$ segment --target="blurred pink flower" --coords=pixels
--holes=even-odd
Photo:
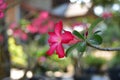
[[[54,52],[55,50],[58,55],[60,59],[61,58],[65,57],[65,54],[62,44],[68,44],[72,39],[73,41],[74,37],[71,33],[72,32],[65,31],[65,29],[62,33],[63,26],[62,21],[60,21],[55,25],[55,29],[54,32],[49,32],[50,38],[49,36],[48,43],[49,41],[50,48],[47,52],[48,55],[52,55]]]
[[[0,0],[0,18],[3,18],[4,16],[4,10],[6,9],[7,5],[4,1],[5,0]]]
[[[7,8],[7,4],[4,2],[0,4],[0,10],[3,10]]]
[[[44,62],[46,61],[46,57],[44,56],[42,56],[38,58],[38,61],[43,62]]]
[[[44,34],[48,33],[48,31],[53,29],[54,27],[54,22],[49,19],[49,13],[45,11],[44,11],[42,12],[41,12],[37,18],[33,19],[32,23],[31,24],[27,26],[27,30],[31,33],[35,33]]]
[[[24,41],[26,41],[28,39],[28,35],[24,32],[23,32],[20,34],[20,38]]]
[[[26,41],[28,38],[27,34],[20,29],[17,29],[13,31],[13,36],[16,38],[20,38],[22,40]]]
[[[44,12],[40,12],[38,17],[41,19],[48,19],[49,17],[49,13],[46,11],[42,11]]]
[[[34,26],[30,24],[30,25],[27,26],[27,30],[32,33],[37,33],[38,30],[37,27]]]
[[[22,30],[21,29],[17,29],[13,31],[13,36],[16,37],[20,37],[20,35],[22,32]]]
[[[5,1],[2,0],[0,0],[0,4],[1,4]]]
[[[1,10],[0,13],[0,19],[4,17],[4,14]]]
[[[9,28],[13,30],[14,29],[18,26],[16,22],[12,23],[11,23],[9,27]]]
[[[110,12],[105,12],[102,14],[102,18],[107,19],[112,17],[114,15]]]

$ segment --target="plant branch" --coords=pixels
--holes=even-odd
[[[90,44],[89,42],[87,45],[93,48],[104,51],[120,51],[120,47],[116,48],[104,48]]]

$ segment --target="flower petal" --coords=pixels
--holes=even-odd
[[[50,57],[54,52],[56,50],[57,44],[50,44],[50,47],[48,51],[47,52],[47,53]]]
[[[71,32],[67,31],[65,31],[62,35],[62,43],[69,43],[72,39],[73,41],[74,37]]]
[[[0,19],[4,17],[4,14],[1,10],[0,13]]]
[[[48,33],[50,36],[48,40],[49,43],[53,43],[57,42],[58,38],[57,36],[54,32],[50,32]]]
[[[81,41],[80,39],[75,36],[74,35],[74,39],[68,42],[70,43],[66,43],[69,45],[72,45],[77,43]]]
[[[64,49],[63,48],[62,44],[58,44],[60,45],[57,45],[56,52],[58,54],[59,58],[61,58],[65,57]]]
[[[44,11],[40,13],[38,17],[43,20],[44,19],[45,20],[49,18],[49,13],[46,11]]]
[[[59,21],[55,26],[55,32],[57,36],[61,36],[60,35],[62,31],[63,26],[62,21]]]

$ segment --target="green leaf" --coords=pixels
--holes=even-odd
[[[98,18],[95,22],[92,23],[88,31],[89,33],[89,35],[91,35],[93,30],[97,25],[99,23],[103,20],[102,18]]]
[[[72,53],[72,52],[76,47],[78,44],[75,44],[71,46],[66,50],[66,56],[67,56]]]
[[[78,52],[84,52],[86,49],[86,42],[79,42],[77,46],[77,48]]]
[[[101,36],[96,34],[95,35],[94,34],[90,40],[89,38],[89,42],[92,44],[96,45],[100,45],[102,42],[103,41]]]
[[[95,32],[94,33],[94,34],[98,34],[102,32],[99,30]]]
[[[81,35],[78,31],[74,30],[73,33],[75,35],[79,38],[85,40],[83,35]]]

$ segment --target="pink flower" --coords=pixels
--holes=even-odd
[[[112,13],[110,12],[105,12],[102,14],[102,18],[107,19],[112,17]]]
[[[28,39],[28,35],[24,32],[22,32],[20,36],[20,38],[24,41],[26,41]]]
[[[49,17],[49,13],[47,11],[43,11],[42,13],[41,11],[38,17],[41,19],[48,19]]]
[[[3,18],[4,17],[4,13],[3,13],[7,6],[7,4],[3,1],[5,0],[0,0],[0,18]]]
[[[46,57],[44,56],[42,56],[38,58],[38,61],[43,62],[44,62],[46,61]]]
[[[5,1],[2,0],[0,0],[0,4],[1,4]]]
[[[1,10],[0,13],[0,19],[4,17],[4,14]]]
[[[38,31],[37,27],[36,27],[32,25],[28,25],[27,28],[28,31],[32,33],[36,33]]]
[[[13,24],[10,24],[9,28],[13,30],[19,25],[15,22],[11,23]]]
[[[68,43],[70,45],[75,44],[81,41],[80,39],[75,36],[73,37],[75,38]]]
[[[48,31],[53,29],[54,27],[54,22],[49,19],[49,13],[45,11],[44,11],[42,12],[41,12],[37,18],[33,19],[32,23],[31,24],[27,26],[27,30],[31,33],[35,33],[44,34],[48,33]]]
[[[22,32],[22,30],[21,29],[17,29],[13,31],[13,36],[16,37],[20,37],[20,36]]]
[[[7,5],[6,3],[2,3],[1,5],[0,3],[0,10],[2,10],[6,9]]]
[[[26,41],[28,38],[27,34],[20,29],[16,29],[15,31],[14,29],[13,36],[16,38],[20,38],[22,40]]]
[[[54,52],[55,50],[56,52],[60,59],[61,58],[65,57],[65,54],[64,49],[62,45],[63,44],[68,44],[72,39],[73,41],[74,37],[71,33],[72,32],[67,31],[63,30],[65,31],[62,31],[63,27],[62,21],[60,21],[55,25],[55,29],[54,32],[49,32],[50,37],[49,37],[48,41],[50,45],[50,48],[47,52],[48,55],[52,55]]]

